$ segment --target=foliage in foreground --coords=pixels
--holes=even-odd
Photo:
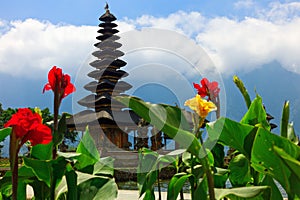
[[[283,199],[278,187],[275,181],[279,182],[286,192],[289,199],[300,199],[300,148],[297,144],[298,140],[294,131],[292,123],[288,123],[289,115],[289,107],[287,102],[284,104],[281,127],[281,136],[271,133],[271,125],[267,119],[267,115],[262,102],[262,98],[258,95],[251,101],[249,95],[242,82],[237,77],[233,77],[235,82],[244,97],[248,110],[240,122],[223,117],[206,125],[206,130],[208,134],[208,138],[203,144],[198,136],[193,134],[181,110],[177,107],[161,104],[151,104],[135,97],[117,97],[116,99],[126,105],[152,125],[158,127],[162,127],[161,130],[184,148],[182,157],[172,155],[161,156],[154,152],[147,150],[143,150],[140,155],[141,159],[141,163],[139,170],[146,170],[140,176],[140,196],[144,195],[144,199],[155,199],[154,192],[154,185],[158,176],[161,164],[167,161],[175,167],[177,172],[170,181],[168,189],[168,200],[176,199],[181,192],[183,185],[187,180],[191,186],[191,199],[225,199]],[[224,159],[222,153],[224,146],[234,148],[236,156],[231,160],[227,169],[222,166]],[[214,185],[210,185],[207,173],[207,168],[204,161],[205,157],[213,175]],[[231,180],[232,188],[225,188],[227,179]],[[213,187],[215,197],[207,196],[208,192]],[[147,170],[140,168],[147,165]]]
[[[59,153],[57,159],[52,159],[52,142],[46,145],[40,144],[32,147],[29,157],[24,157],[24,163],[19,170],[18,177],[19,177],[18,194],[18,199],[26,199],[26,186],[29,185],[33,187],[35,199],[50,199],[51,184],[54,178],[55,186],[55,199],[68,199],[72,200],[83,199],[99,199],[99,197],[107,199],[115,199],[117,195],[117,186],[113,178],[113,159],[108,157],[104,158],[100,158],[99,152],[95,146],[94,142],[87,129],[77,149],[76,153]],[[9,170],[0,181],[0,189],[3,199],[9,198],[12,194],[11,176],[12,174]],[[0,131],[1,141],[5,136],[10,134],[11,128],[3,129]]]

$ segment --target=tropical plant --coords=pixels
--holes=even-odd
[[[70,79],[69,75],[63,74],[60,68],[53,67],[48,74],[49,83],[45,85],[44,90],[52,89],[54,93],[54,113],[52,130],[43,123],[51,119],[47,118],[42,119],[43,113],[38,109],[20,108],[4,125],[6,128],[0,130],[0,141],[2,141],[8,136],[10,136],[10,155],[11,171],[8,171],[0,181],[0,189],[1,197],[5,199],[9,198],[16,199],[26,199],[26,186],[29,185],[34,189],[34,199],[68,199],[72,200],[83,199],[99,199],[99,197],[107,199],[115,199],[117,195],[117,186],[113,178],[113,159],[108,157],[106,158],[101,158],[93,140],[87,128],[79,144],[75,153],[63,153],[57,151],[57,147],[62,141],[67,130],[66,121],[67,114],[63,114],[60,119],[58,114],[60,105],[63,98],[75,91],[74,86],[70,83]],[[29,141],[31,148],[29,155],[24,157],[21,165],[17,162],[19,148],[25,143]],[[46,110],[46,114],[49,115],[49,110]]]
[[[145,120],[156,127],[162,127],[161,130],[183,147],[186,147],[186,151],[182,156],[183,162],[186,166],[185,170],[177,173],[173,177],[170,181],[168,191],[168,199],[176,199],[180,192],[185,181],[189,181],[191,188],[191,199],[240,199],[244,198],[249,199],[283,199],[277,184],[278,181],[288,194],[289,199],[296,199],[300,198],[300,194],[298,189],[300,186],[299,172],[300,166],[300,147],[293,143],[298,142],[295,132],[291,124],[288,123],[288,105],[284,105],[281,127],[281,136],[272,133],[270,124],[262,102],[262,98],[258,95],[251,102],[250,97],[241,80],[235,76],[234,81],[244,97],[248,109],[240,123],[224,117],[219,118],[215,121],[206,124],[206,130],[208,134],[208,139],[204,142],[201,135],[204,130],[200,129],[205,115],[201,116],[201,112],[203,108],[207,107],[199,97],[186,104],[200,116],[200,120],[194,119],[194,127],[193,132],[188,125],[182,110],[177,107],[163,104],[152,104],[135,97],[120,96],[115,98],[130,108]],[[223,169],[224,145],[235,149],[236,156],[231,160],[227,169]],[[152,171],[148,175],[151,184],[156,176]],[[232,188],[226,188],[225,184],[228,179],[232,185]],[[152,186],[146,181],[144,187]],[[206,148],[214,146],[211,151]],[[154,199],[151,195],[149,199]]]

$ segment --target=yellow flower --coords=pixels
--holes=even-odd
[[[217,110],[217,108],[214,103],[213,103],[201,98],[201,96],[197,94],[194,98],[187,100],[184,105],[191,107],[189,108],[193,110],[202,118],[206,118],[209,112],[216,110]]]

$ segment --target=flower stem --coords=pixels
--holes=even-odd
[[[211,168],[210,167],[209,162],[207,156],[205,156],[205,157],[201,159],[201,162],[207,178],[208,183],[209,199],[211,200],[215,200],[214,184],[214,180]]]
[[[204,146],[203,145],[203,141],[202,134],[200,132],[200,128],[204,122],[204,119],[202,118],[200,118],[200,122],[195,130],[197,130],[198,133],[197,134],[200,140],[202,147],[203,152],[205,156],[203,158],[199,158],[202,165],[207,178],[208,183],[209,199],[211,200],[215,200],[214,183],[214,179],[210,165],[208,160],[207,153],[207,152]]]
[[[9,150],[10,156],[10,166],[12,173],[12,198],[13,200],[17,200],[17,196],[18,180],[18,153],[19,149],[18,145],[18,141],[15,134],[13,132],[10,136],[10,152]]]
[[[57,91],[56,93],[55,91],[54,96],[54,117],[53,122],[54,120],[53,131],[53,135],[54,137],[56,133],[57,135],[58,125],[58,118],[59,112],[60,100],[60,96]],[[57,144],[54,143],[53,145],[52,156],[53,159],[56,159],[57,155]]]

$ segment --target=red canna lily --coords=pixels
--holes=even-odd
[[[193,83],[195,89],[197,89],[199,95],[203,98],[207,96],[208,98],[208,100],[214,99],[219,95],[220,89],[218,86],[218,82],[214,81],[212,82],[208,82],[210,81],[206,78],[204,78],[200,81],[201,85],[199,84]]]
[[[46,91],[51,89],[54,93],[56,95],[58,95],[58,97],[60,103],[62,99],[75,91],[76,89],[72,83],[70,81],[71,78],[70,77],[68,74],[64,74],[62,73],[62,69],[55,66],[54,65],[50,71],[49,70],[48,77],[48,83],[44,86],[43,90],[43,94]]]
[[[18,141],[18,145],[19,147],[23,145],[26,141],[30,141],[32,146],[36,145],[37,144],[47,144],[52,141],[52,136],[51,129],[47,126],[43,124],[42,125],[42,120],[41,116],[37,113],[32,113],[31,109],[25,108],[20,108],[4,126],[5,127],[12,127],[12,134],[15,134],[16,138]]]

